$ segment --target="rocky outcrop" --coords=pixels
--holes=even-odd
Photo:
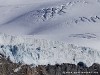
[[[86,66],[85,64],[81,62],[77,64],[77,66],[73,64],[64,63],[59,65],[60,64],[53,65],[49,65],[49,63],[46,67],[46,65],[40,65],[36,67],[32,67],[32,65],[22,65],[21,63],[17,63],[16,65],[16,63],[12,63],[9,59],[10,58],[6,59],[3,55],[0,55],[0,75],[100,75],[100,65],[95,63],[91,66],[90,67],[86,67]]]

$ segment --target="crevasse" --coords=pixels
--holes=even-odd
[[[5,58],[10,58],[11,61],[15,63],[19,63],[19,62],[21,63],[30,65],[31,64],[35,66],[42,65],[46,65],[50,64],[52,65],[66,63],[76,64],[80,62],[84,62],[87,66],[91,66],[94,63],[99,63],[100,65],[100,51],[98,51],[95,49],[90,48],[88,47],[76,46],[73,44],[69,44],[57,41],[53,41],[41,39],[37,39],[33,37],[21,36],[12,36],[4,34],[1,33],[0,36],[0,54],[2,54],[7,57]]]

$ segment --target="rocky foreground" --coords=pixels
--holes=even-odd
[[[85,64],[81,62],[80,63],[79,62],[77,66],[73,64],[68,64],[64,63],[60,65],[56,64],[57,65],[46,65],[48,66],[44,65],[40,65],[34,68],[34,67],[31,66],[33,65],[22,65],[21,63],[15,64],[17,63],[13,63],[8,59],[10,58],[6,59],[3,55],[0,55],[0,75],[100,75],[100,65],[98,64],[94,64],[90,67],[89,68],[85,66]]]

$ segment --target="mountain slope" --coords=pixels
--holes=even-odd
[[[76,64],[81,61],[85,63],[89,66],[93,64],[94,63],[100,63],[99,58],[100,48],[99,43],[100,45],[100,31],[99,27],[100,21],[100,12],[99,7],[100,9],[100,4],[99,0],[61,0],[49,1],[51,0],[45,1],[47,0],[42,1],[38,0],[35,2],[32,1],[32,5],[31,2],[27,3],[26,4],[27,0],[25,0],[25,4],[23,1],[21,3],[17,2],[11,0],[12,2],[10,5],[9,3],[11,2],[7,2],[8,4],[1,4],[0,9],[1,14],[0,15],[0,32],[14,35],[18,35],[17,36],[13,36],[2,34],[0,34],[0,40],[1,46],[0,50],[1,54],[4,54],[7,58],[9,57],[12,61],[17,63],[20,62],[26,64],[31,64],[38,65],[45,64],[43,65],[49,64],[64,63],[72,63]],[[16,50],[18,50],[19,54],[16,54]],[[42,46],[43,49],[39,52],[38,50],[40,50]],[[39,39],[47,39],[45,40],[37,40]],[[48,40],[53,40],[51,41],[46,41]],[[54,61],[49,61],[52,59]],[[33,61],[31,62],[26,62],[28,61]],[[62,44],[61,42],[57,41],[62,41]],[[24,35],[29,35],[27,36]],[[33,37],[30,36],[35,36]],[[38,38],[36,39],[33,38]],[[14,53],[13,51],[14,48]],[[29,53],[34,53],[32,54]]]
[[[97,49],[99,50],[100,48],[99,43],[100,45],[100,31],[99,27],[100,21],[100,12],[99,7],[100,9],[100,4],[99,0],[56,0],[54,1],[43,1],[42,3],[38,1],[37,3],[32,3],[34,4],[27,5],[28,3],[26,5],[22,5],[25,3],[22,3],[21,7],[19,4],[19,6],[16,4],[11,6],[5,7],[0,7],[0,9],[4,10],[4,12],[2,11],[0,12],[3,12],[3,15],[1,13],[0,32],[15,35],[32,35],[37,38],[47,39],[61,41],[69,43],[71,43],[82,46],[86,46]],[[4,17],[2,16],[4,15]],[[9,10],[6,10],[7,9]],[[5,12],[7,13],[4,13]],[[80,34],[82,35],[79,35]],[[75,36],[72,36],[73,35]]]

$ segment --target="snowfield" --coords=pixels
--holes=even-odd
[[[44,65],[49,64],[53,64],[60,63],[58,64],[65,63],[72,63],[76,64],[81,61],[85,63],[87,66],[91,66],[94,63],[98,63],[100,64],[100,18],[100,0],[35,0],[37,1],[31,0],[0,0],[0,33],[1,31],[0,38],[0,45],[1,43],[0,53],[5,55],[5,56],[10,58],[12,61],[17,63],[20,62],[24,64],[33,64],[34,66],[44,64]],[[46,39],[44,40],[41,39]]]

